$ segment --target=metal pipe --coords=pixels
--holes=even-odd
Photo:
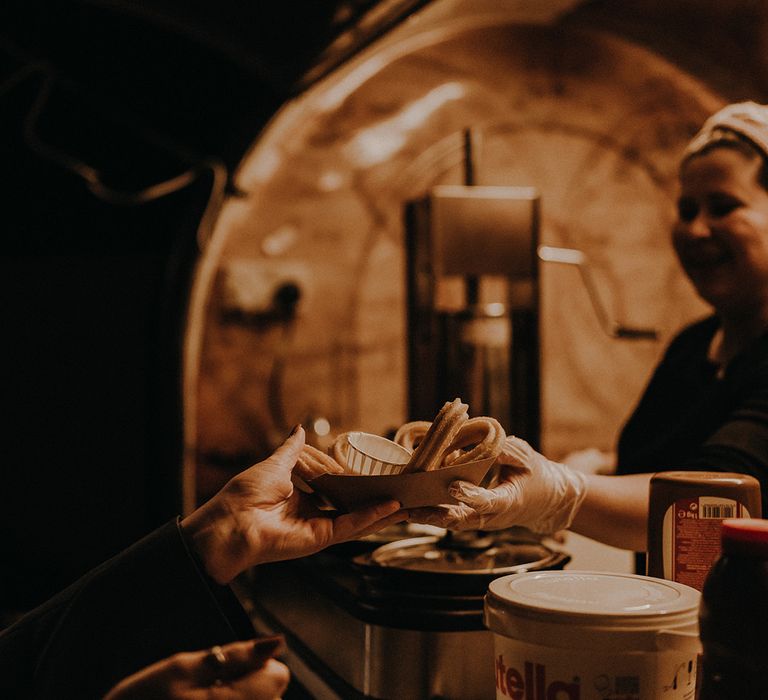
[[[540,261],[574,266],[578,269],[592,306],[598,319],[600,326],[607,335],[613,338],[631,340],[657,340],[659,334],[657,329],[651,328],[639,328],[622,325],[611,319],[603,304],[592,274],[590,265],[586,256],[582,251],[575,249],[546,246],[540,246],[537,250]]]

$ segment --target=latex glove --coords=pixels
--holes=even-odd
[[[496,463],[501,465],[498,484],[494,488],[488,489],[463,481],[454,481],[449,488],[449,493],[459,504],[409,510],[409,520],[455,530],[476,529],[485,530],[502,529],[514,526],[523,526],[537,533],[550,534],[569,527],[586,494],[586,481],[584,475],[564,465],[549,460],[535,450],[524,440],[511,436],[506,438],[503,451]]]
[[[228,644],[213,650],[180,653],[158,662],[124,679],[105,696],[103,700],[183,700],[193,698],[206,698],[212,700],[274,700],[282,696],[289,682],[289,670],[285,665],[271,657],[280,651],[283,639],[274,637]]]
[[[294,433],[269,458],[247,469],[233,478],[210,500],[182,521],[182,527],[202,560],[208,574],[219,583],[227,583],[244,570],[258,564],[310,555],[330,545],[361,537],[406,519],[407,515],[396,501],[388,501],[342,515],[319,510],[312,498],[294,487],[291,481],[291,474],[304,444],[304,430],[297,426]]]

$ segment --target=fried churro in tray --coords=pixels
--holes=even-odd
[[[468,406],[458,398],[451,402],[447,402],[440,411],[433,422],[417,421],[404,424],[395,434],[395,442],[415,451],[412,458],[404,472],[427,471],[453,465],[463,464],[498,456],[502,449],[506,434],[500,423],[493,418],[485,416],[467,418]]]
[[[343,474],[345,470],[334,458],[309,444],[305,444],[298,458],[295,470],[305,481],[309,481],[318,476],[325,473],[338,474]]]
[[[461,426],[468,418],[468,405],[463,403],[457,398],[452,402],[448,402],[441,408],[424,437],[414,451],[411,459],[406,466],[403,473],[408,473],[420,471],[430,471],[438,468],[442,465],[444,453],[458,433]]]
[[[500,453],[506,436],[502,427],[495,419],[485,416],[468,418],[468,405],[457,398],[443,406],[432,421],[414,421],[403,425],[396,431],[393,442],[368,433],[350,432],[340,434],[328,448],[328,454],[311,451],[301,456],[302,471],[308,475],[309,487],[323,495],[337,508],[349,510],[384,499],[398,500],[404,509],[455,502],[449,492],[450,483],[458,479],[479,485],[486,476]],[[391,448],[397,446],[406,455],[403,461],[392,455]]]

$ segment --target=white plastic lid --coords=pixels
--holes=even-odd
[[[533,643],[563,646],[583,644],[585,639],[598,646],[617,644],[620,637],[629,635],[632,639],[626,643],[644,649],[655,649],[658,645],[656,638],[659,632],[677,632],[694,637],[698,629],[698,607],[700,595],[695,589],[676,582],[644,576],[587,571],[544,571],[510,575],[491,581],[485,601],[485,622],[490,629],[498,634]]]

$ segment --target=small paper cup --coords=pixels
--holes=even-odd
[[[347,437],[349,448],[347,452],[347,471],[352,474],[367,475],[384,475],[399,474],[410,460],[411,454],[407,449],[388,439],[372,434],[361,432],[351,432]]]

